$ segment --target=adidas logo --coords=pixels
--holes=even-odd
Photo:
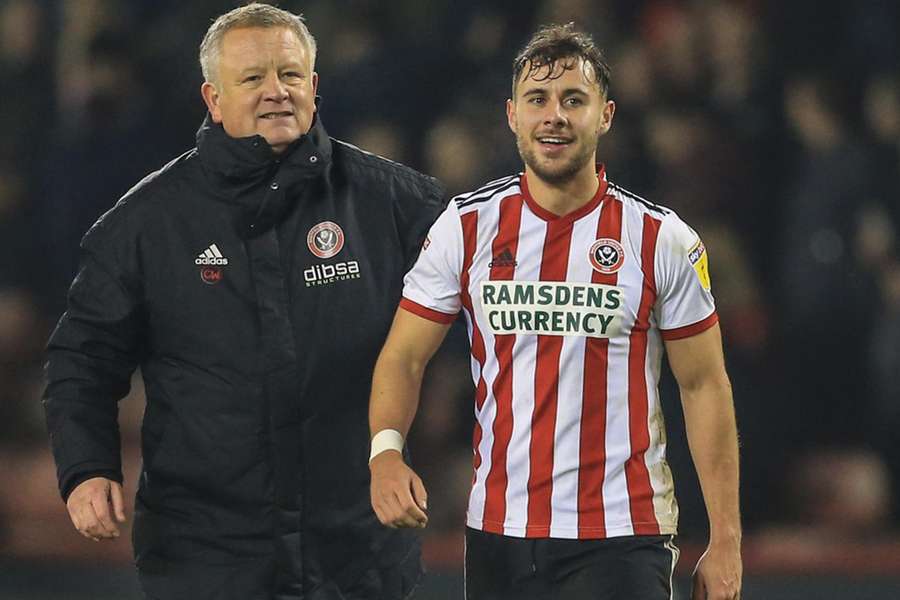
[[[214,242],[205,251],[201,252],[195,260],[195,265],[215,265],[219,266],[224,265],[228,265],[228,259],[222,255],[222,254]]]
[[[500,267],[517,267],[517,262],[513,256],[509,248],[505,248],[499,255],[495,256],[489,264],[489,268]]]

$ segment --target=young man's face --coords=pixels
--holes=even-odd
[[[308,49],[292,30],[280,27],[265,28],[251,27],[230,30],[223,36],[218,63],[217,82],[203,84],[202,93],[214,122],[221,123],[228,134],[235,138],[261,135],[276,152],[281,152],[292,142],[310,130],[315,110],[315,98],[318,76],[313,70]]]
[[[563,67],[570,61],[562,59],[550,67],[541,68],[529,74],[527,66],[515,87],[515,97],[507,102],[507,114],[509,126],[516,135],[518,150],[527,167],[547,183],[561,183],[569,180],[584,169],[594,170],[597,143],[600,136],[609,130],[616,105],[602,95],[591,65],[578,58],[569,70]]]

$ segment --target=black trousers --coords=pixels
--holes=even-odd
[[[515,538],[470,529],[466,530],[466,600],[672,600],[672,575],[679,551],[674,545],[671,536],[627,536],[600,540],[540,539]]]

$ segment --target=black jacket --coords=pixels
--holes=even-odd
[[[402,276],[414,261],[427,230],[444,205],[443,192],[435,179],[329,138],[320,123],[277,157],[261,137],[234,139],[208,120],[198,133],[198,146],[140,182],[92,227],[83,240],[81,266],[69,293],[68,308],[49,341],[45,408],[63,498],[80,482],[98,474],[122,481],[116,402],[128,392],[131,373],[140,366],[148,400],[142,428],[143,467],[137,493],[133,540],[142,587],[149,598],[199,600],[404,598],[422,573],[417,537],[380,526],[369,504],[367,408],[372,370],[401,294]]]

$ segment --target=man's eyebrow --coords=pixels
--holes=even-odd
[[[563,90],[562,95],[566,96],[576,94],[584,96],[589,96],[589,92],[582,88],[568,88]],[[540,88],[536,87],[534,88],[530,88],[522,93],[523,96],[538,95],[545,95],[548,91],[544,88]]]

